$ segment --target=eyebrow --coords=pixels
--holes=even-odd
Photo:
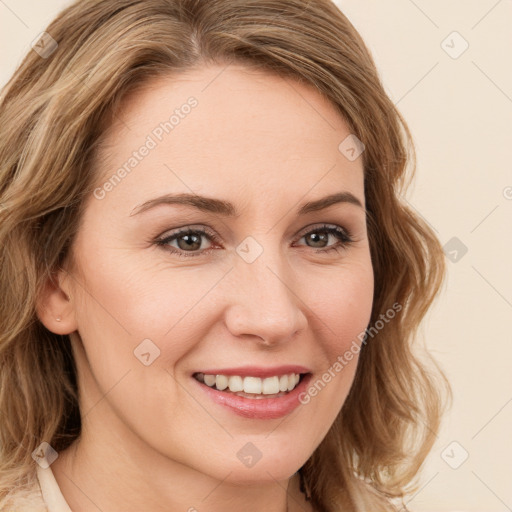
[[[167,194],[147,201],[135,207],[130,214],[130,216],[136,215],[163,204],[173,205],[175,204],[189,206],[205,212],[213,213],[229,217],[238,217],[240,214],[233,204],[224,200],[191,194],[183,193],[181,194]],[[306,203],[298,209],[297,214],[302,215],[325,209],[335,204],[344,203],[352,204],[364,209],[360,200],[350,192],[345,191],[337,193],[312,201]]]

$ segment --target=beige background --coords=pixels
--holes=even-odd
[[[454,403],[422,474],[421,488],[407,505],[418,512],[434,511],[501,512],[512,510],[512,333],[512,225],[512,0],[340,0],[338,4],[360,32],[373,54],[388,92],[408,121],[417,145],[418,155],[417,178],[406,199],[433,227],[444,245],[454,238],[447,247],[449,275],[443,293],[428,316],[423,331],[427,345],[446,370],[454,389]],[[0,84],[4,84],[36,37],[67,2],[60,0],[0,0]]]

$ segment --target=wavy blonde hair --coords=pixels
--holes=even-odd
[[[442,285],[446,268],[442,248],[430,227],[401,200],[415,169],[415,148],[407,125],[384,90],[370,53],[354,27],[330,0],[81,0],[66,8],[45,31],[59,44],[49,56],[29,53],[4,89],[0,112],[0,383],[0,509],[12,490],[32,480],[35,466],[30,454],[45,439],[58,451],[66,449],[79,435],[81,426],[76,371],[68,336],[60,336],[46,330],[36,317],[36,301],[44,284],[66,260],[82,217],[84,200],[91,194],[98,143],[126,94],[154,79],[208,63],[245,64],[310,84],[333,103],[350,128],[367,147],[363,155],[369,241],[376,285],[370,325],[396,301],[404,306],[402,312],[363,347],[351,391],[327,435],[300,471],[303,487],[317,511],[394,510],[417,485],[416,476],[436,438],[444,406],[444,389],[451,396],[447,380],[434,360],[421,360],[412,348],[420,324]]]

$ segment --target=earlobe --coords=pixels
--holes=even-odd
[[[73,301],[68,287],[69,281],[66,271],[60,269],[49,276],[45,283],[36,302],[36,313],[38,318],[45,327],[50,331],[54,333],[63,335],[68,334],[77,330],[77,326]]]

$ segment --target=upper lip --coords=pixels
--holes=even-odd
[[[251,366],[247,366],[232,368],[211,368],[202,370],[194,373],[202,373],[206,375],[246,376],[260,377],[260,378],[284,375],[286,374],[295,373],[300,374],[307,373],[311,373],[311,370],[306,367],[299,365],[283,365],[279,366],[269,367]]]

